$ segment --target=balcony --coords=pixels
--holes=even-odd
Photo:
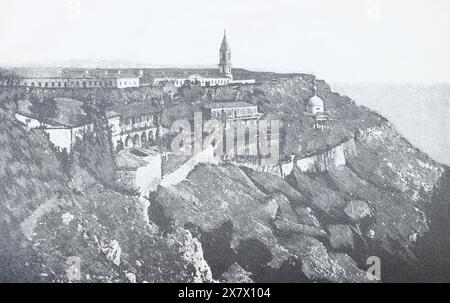
[[[261,113],[253,113],[251,114],[246,114],[234,116],[227,116],[226,119],[229,120],[244,120],[255,119],[259,119],[264,115]]]

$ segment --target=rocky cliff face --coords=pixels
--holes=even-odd
[[[321,241],[327,234],[311,209],[299,201],[294,207],[284,193],[271,193],[261,190],[244,171],[233,165],[220,166],[206,165],[198,165],[186,180],[175,186],[166,188],[160,187],[157,198],[151,203],[160,205],[164,210],[163,215],[175,225],[188,228],[198,235],[205,249],[205,257],[212,267],[214,277],[219,278],[229,266],[235,263],[253,274],[252,278],[257,281],[268,281],[280,272],[280,268],[302,268],[297,274],[302,276],[302,281],[327,280],[339,282],[346,281],[365,281],[365,273],[359,269],[347,254],[330,251]],[[277,186],[285,186],[292,196],[297,192],[279,178]],[[156,214],[149,208],[150,219]]]
[[[444,228],[438,232],[437,226],[445,226],[443,218],[428,210],[434,203],[445,209],[442,188],[449,185],[445,167],[436,163],[400,136],[384,118],[329,90],[328,86],[322,82],[319,87],[319,95],[324,99],[326,107],[336,120],[331,130],[321,132],[313,131],[309,120],[304,114],[304,104],[311,95],[312,78],[304,77],[236,88],[223,87],[214,91],[213,98],[251,100],[268,116],[282,119],[285,129],[282,149],[285,156],[295,154],[297,161],[289,170],[290,174],[283,180],[278,173],[266,173],[257,166],[236,167],[202,166],[193,171],[184,183],[168,188],[160,188],[153,202],[164,210],[162,217],[178,226],[187,226],[197,231],[205,250],[205,256],[216,278],[236,263],[247,271],[255,281],[266,281],[277,278],[292,281],[363,281],[368,257],[377,256],[381,259],[382,281],[416,281],[421,280],[426,267],[434,263],[423,251],[427,237],[438,237],[446,232]],[[217,256],[218,251],[225,251],[226,255]],[[428,271],[427,278],[434,276]],[[430,225],[436,226],[431,232]],[[449,247],[444,243],[439,247]]]
[[[354,153],[347,156],[345,164],[330,168],[325,171],[302,172],[297,166],[285,180],[273,174],[260,172],[247,167],[200,165],[180,184],[166,188],[160,187],[151,204],[162,208],[164,212],[156,213],[149,208],[149,218],[161,216],[176,226],[183,226],[197,234],[205,250],[205,257],[212,269],[213,276],[218,279],[232,264],[237,264],[251,274],[251,278],[256,281],[269,281],[274,278],[290,281],[365,281],[366,258],[377,255],[381,260],[383,281],[419,281],[418,269],[424,261],[431,261],[424,255],[418,256],[416,242],[429,236],[429,226],[434,219],[427,214],[427,208],[433,201],[436,189],[443,186],[444,167],[435,163],[413,147],[388,126],[365,130],[358,134],[355,141]]]

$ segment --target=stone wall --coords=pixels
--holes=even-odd
[[[138,168],[135,173],[135,187],[139,189],[141,195],[147,196],[150,191],[154,191],[157,187],[160,182],[162,177],[161,174],[161,170],[162,160],[160,155],[156,156],[152,156],[148,161],[146,165]]]
[[[185,179],[189,173],[194,169],[197,164],[202,163],[219,164],[219,160],[214,155],[214,147],[210,146],[199,153],[172,172],[162,178],[160,185],[164,187],[175,185],[179,183]]]
[[[296,160],[296,166],[303,172],[320,172],[346,164],[346,157],[350,155],[356,155],[356,148],[355,143],[353,139],[348,140],[334,147],[320,151]]]
[[[268,172],[283,178],[289,175],[295,166],[299,168],[303,172],[316,172],[327,171],[328,169],[337,167],[346,164],[346,157],[357,154],[354,138],[348,140],[332,148],[321,150],[306,156],[300,158],[294,159],[294,157],[289,161],[283,162],[278,165],[269,167],[250,163],[234,163],[234,164],[251,168],[257,171]]]
[[[116,173],[118,180],[128,188],[133,189],[138,189],[141,196],[147,197],[149,192],[155,190],[161,181],[162,175],[161,168],[162,160],[161,155],[156,153],[147,155],[149,156],[139,158],[136,156],[130,154],[126,151],[121,151],[116,157],[116,161],[117,169]]]

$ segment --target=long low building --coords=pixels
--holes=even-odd
[[[180,87],[188,83],[191,84],[195,84],[206,87],[213,86],[223,86],[228,85],[234,81],[230,78],[218,76],[204,76],[195,74],[187,77],[166,77],[154,78],[152,85],[156,86],[157,85],[164,82],[173,83],[176,87]]]
[[[93,122],[83,109],[83,102],[68,98],[55,98],[48,104],[39,109],[36,104],[27,99],[18,102],[18,107],[15,114],[17,120],[23,123],[28,129],[39,128],[47,133],[49,140],[56,146],[69,152],[71,151],[78,138],[82,138],[87,131],[93,131]],[[150,104],[143,102],[112,106],[106,110],[106,115],[111,132],[111,137],[114,150],[126,149],[134,147],[143,147],[150,146],[155,144],[158,133],[157,121],[158,117],[158,109]],[[45,106],[55,107],[55,110],[47,110]]]
[[[50,69],[36,70],[32,69],[28,70],[23,70],[15,71],[17,78],[8,82],[4,83],[4,85],[46,88],[122,88],[139,87],[139,76],[130,73],[110,72],[106,70],[102,71],[76,70],[58,70]]]
[[[262,117],[262,113],[259,113],[256,105],[246,102],[242,102],[217,102],[203,105],[202,111],[205,116],[205,119],[214,119],[225,122],[227,128],[237,127],[242,126],[247,127],[252,125],[256,125],[257,121]]]

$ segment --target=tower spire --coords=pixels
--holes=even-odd
[[[219,66],[220,74],[225,77],[232,78],[231,67],[232,69],[231,60],[231,49],[228,42],[226,35],[226,29],[224,29],[224,34],[220,48],[219,53]]]
[[[224,29],[224,33],[222,43],[220,49],[221,51],[225,51],[229,50],[231,51],[227,38],[226,33],[226,29]]]

